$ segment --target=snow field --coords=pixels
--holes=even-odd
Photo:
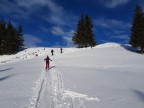
[[[144,80],[144,66],[144,56],[133,52],[129,46],[120,45],[115,43],[107,43],[93,48],[85,48],[81,49],[69,48],[65,48],[63,54],[60,54],[60,50],[57,48],[53,48],[55,52],[53,53],[55,54],[52,58],[50,51],[52,48],[34,48],[27,49],[15,55],[6,56],[0,56],[0,106],[3,108],[67,108],[144,108],[144,88],[143,84]],[[51,65],[51,69],[46,72],[44,69],[44,59],[48,54],[52,60]],[[35,56],[36,53],[39,56]]]
[[[72,53],[68,55],[58,56],[56,60],[57,69],[61,71],[62,72],[65,88],[70,90],[71,91],[75,91],[93,97],[97,97],[100,101],[85,102],[85,107],[88,108],[139,108],[143,108],[144,106],[143,100],[144,94],[144,89],[143,85],[144,77],[144,67],[143,69],[144,61],[144,56],[136,53],[131,52],[128,48],[127,50],[124,46],[114,46],[112,43],[112,46],[99,48],[96,47],[92,49],[82,49],[76,52]],[[63,56],[65,57],[64,59],[63,61]]]

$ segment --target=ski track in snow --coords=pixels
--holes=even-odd
[[[55,69],[55,66],[54,66],[46,72],[47,71],[43,70],[42,69],[41,74],[36,84],[34,88],[33,87],[34,93],[31,99],[29,99],[30,103],[28,106],[28,108],[62,108],[86,108],[85,102],[88,101],[101,101],[96,97],[97,98],[90,97],[84,94],[83,94],[68,90],[65,90],[63,84],[62,76],[61,72]]]
[[[131,48],[131,46],[127,45],[128,46],[111,43],[107,43],[105,44],[99,45],[93,48],[84,48],[80,49],[72,48],[65,49],[63,54],[60,55],[58,48],[55,49],[55,55],[59,55],[61,56],[54,56],[52,59],[56,60],[56,63],[59,69],[63,70],[62,72],[58,70],[54,67],[47,71],[46,73],[44,69],[39,70],[41,66],[40,67],[39,63],[43,63],[43,58],[47,55],[51,55],[50,50],[52,48],[37,48],[29,49],[29,48],[14,55],[1,55],[0,58],[1,89],[0,90],[0,107],[5,108],[43,108],[144,108],[144,100],[143,75],[144,77],[143,69],[144,59],[143,55],[135,53],[136,49]],[[91,97],[85,94],[79,93],[76,91],[72,91],[72,89],[82,90],[86,87],[87,88],[86,93],[93,95],[91,96],[99,95],[101,98],[101,100],[96,97]],[[108,54],[110,56],[104,56]],[[99,62],[95,62],[96,59]],[[85,62],[89,62],[86,65]],[[64,85],[67,85],[67,89]],[[99,100],[101,102],[95,102]],[[11,77],[11,75],[16,75],[14,76]],[[68,88],[71,88],[70,91]],[[79,69],[77,73],[77,69]],[[38,56],[35,55],[38,54]],[[89,73],[86,72],[89,71]]]

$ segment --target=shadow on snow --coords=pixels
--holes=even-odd
[[[55,67],[56,66],[52,66],[49,68],[45,70],[47,71]]]
[[[140,100],[144,102],[144,92],[137,90],[132,91],[135,93]]]
[[[131,47],[133,46],[127,45],[121,45],[122,47],[129,51],[136,53],[138,53],[138,49],[136,48]]]
[[[0,72],[2,72],[7,71],[12,69],[14,68],[8,68],[6,69],[0,70]]]
[[[11,77],[17,75],[15,74],[10,74],[12,75],[8,75],[0,78],[0,82],[1,81],[5,80]]]

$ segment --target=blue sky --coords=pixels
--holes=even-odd
[[[89,15],[91,18],[94,24],[94,32],[96,39],[98,43],[112,42],[123,43],[127,43],[129,42],[129,38],[130,30],[133,14],[136,4],[140,4],[144,11],[144,0],[0,0],[0,19],[11,20],[13,24],[16,28],[19,24],[22,24],[25,41],[25,46],[28,47],[69,47],[74,46],[72,40],[72,35],[76,28],[77,22],[81,14]]]

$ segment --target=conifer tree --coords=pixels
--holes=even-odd
[[[85,17],[86,31],[86,37],[87,41],[86,42],[86,46],[89,46],[94,47],[96,44],[94,35],[93,30],[93,24],[90,17],[87,15]]]
[[[5,40],[6,30],[6,25],[4,20],[0,21],[0,54],[4,54],[3,53],[5,49],[5,42],[6,44]]]
[[[23,48],[24,44],[23,45],[24,39],[23,40],[23,35],[22,31],[23,32],[21,24],[18,28],[18,30],[14,27],[13,26],[11,22],[10,21],[6,24],[4,20],[3,20],[1,21],[0,22],[0,55],[5,54],[12,54],[16,53]]]
[[[141,54],[143,52],[144,48],[144,16],[142,10],[142,8],[138,5],[137,5],[134,12],[133,20],[131,30],[130,40],[130,44],[134,47],[139,47],[141,50]]]
[[[14,47],[13,43],[14,39],[14,34],[13,27],[10,21],[9,21],[7,25],[6,34],[6,41],[5,39],[6,43],[5,49],[6,49],[5,53],[8,54],[12,54],[13,52],[13,45]]]
[[[96,44],[93,31],[93,24],[90,17],[88,15],[84,16],[82,14],[78,22],[76,31],[74,32],[72,40],[73,40],[74,44],[77,44],[78,46],[78,48],[87,47],[91,46],[92,47],[96,45]]]
[[[24,40],[23,35],[23,30],[21,25],[19,25],[17,33],[17,51],[19,51],[23,49],[24,43],[23,45]]]
[[[82,48],[83,47],[82,44],[83,46],[82,41],[82,37],[84,34],[84,18],[82,14],[78,22],[76,31],[74,32],[72,40],[75,42],[73,43],[78,45],[78,48]]]

